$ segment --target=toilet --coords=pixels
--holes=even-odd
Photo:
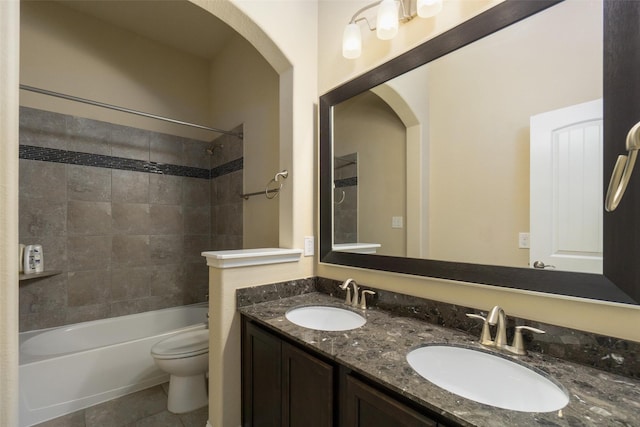
[[[157,366],[164,371],[170,374],[170,378],[167,407],[170,412],[178,414],[192,411],[208,405],[207,388],[205,375],[208,370],[208,361],[209,329],[199,329],[198,330],[182,332],[158,342],[151,349],[151,354]]]

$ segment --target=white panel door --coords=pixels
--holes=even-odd
[[[603,215],[602,188],[602,160],[603,144],[602,99],[532,116],[530,122],[531,141],[530,148],[530,267],[543,265],[560,270],[594,273],[602,273],[602,219]]]

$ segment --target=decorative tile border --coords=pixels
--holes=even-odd
[[[211,169],[210,174],[211,179],[212,179],[234,172],[238,171],[243,169],[243,157],[242,157],[235,160],[233,160],[224,164]]]
[[[145,161],[112,156],[86,153],[27,145],[19,145],[19,158],[21,159],[60,163],[124,170],[148,173],[207,179],[212,179],[243,169],[243,157],[210,170],[208,169]]]
[[[358,177],[349,177],[351,178],[338,179],[334,181],[335,185],[335,188],[340,188],[344,187],[357,186],[358,184]]]

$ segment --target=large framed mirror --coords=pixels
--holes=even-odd
[[[631,25],[640,13],[640,7],[630,1],[588,0],[545,1],[507,0],[474,18],[320,97],[320,252],[321,262],[631,304],[640,302],[640,273],[632,254],[640,252],[633,212],[640,212],[639,181],[633,177],[624,201],[614,213],[604,213],[603,197],[616,156],[623,153],[626,133],[640,117],[640,101],[634,99],[627,79],[640,65],[640,37]]]

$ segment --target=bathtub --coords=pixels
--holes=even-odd
[[[136,391],[167,382],[170,377],[156,367],[149,351],[156,342],[182,331],[206,328],[206,313],[208,309],[206,304],[195,304],[124,316],[35,331],[20,333],[19,394],[20,416],[19,421],[20,427],[30,426],[51,419]]]

